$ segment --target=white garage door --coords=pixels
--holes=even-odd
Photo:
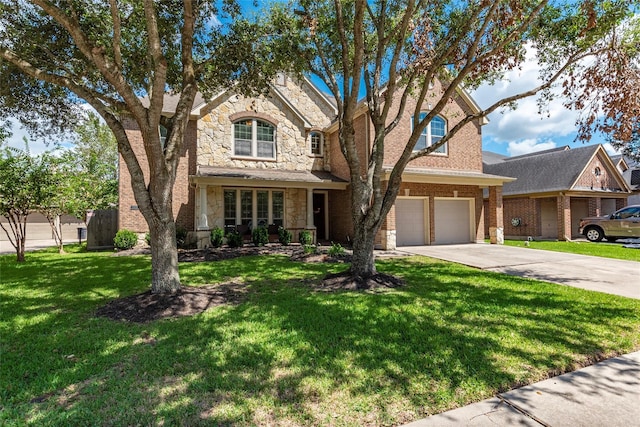
[[[449,200],[437,199],[434,205],[435,239],[434,244],[445,244],[468,243],[472,241],[471,236],[470,204],[468,200],[453,199]]]
[[[396,246],[417,246],[425,244],[425,224],[424,199],[397,199],[395,208],[396,220]]]

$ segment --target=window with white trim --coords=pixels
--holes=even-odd
[[[234,122],[234,155],[238,156],[258,158],[275,159],[276,155],[275,139],[276,133],[275,126],[265,121],[250,118],[244,119]]]
[[[310,133],[310,150],[311,154],[317,156],[321,156],[322,154],[323,138],[323,134],[320,132],[314,131]]]
[[[419,151],[436,144],[446,135],[447,128],[445,120],[440,116],[435,116],[427,125],[421,134],[414,148],[414,151]],[[435,154],[447,154],[447,142],[446,143],[432,152]],[[424,119],[428,113],[426,112],[420,112],[420,120]],[[413,127],[413,119],[412,121],[412,129]]]
[[[256,226],[265,227],[272,224],[280,226],[284,225],[284,191],[280,190],[256,189],[224,189],[224,221],[225,227],[239,225],[248,225],[251,229]]]

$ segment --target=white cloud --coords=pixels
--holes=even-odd
[[[496,142],[510,142],[525,139],[537,139],[566,136],[575,133],[576,113],[565,108],[562,104],[562,97],[558,97],[545,106],[541,114],[538,107],[537,95],[519,100],[516,110],[497,111],[489,116],[490,123],[483,127],[483,135]],[[541,84],[539,77],[539,67],[535,59],[535,50],[529,46],[526,60],[519,69],[513,70],[506,74],[505,79],[491,86],[487,85],[482,86],[472,94],[480,106],[485,108],[506,97],[530,90]]]
[[[527,154],[534,152],[542,151],[551,149],[556,148],[557,144],[553,141],[540,142],[536,139],[526,139],[518,142],[510,142],[509,141],[507,151],[511,157],[516,156]]]
[[[620,155],[621,154],[620,150],[615,148],[609,143],[606,143],[602,144],[604,149],[605,149],[610,156]]]

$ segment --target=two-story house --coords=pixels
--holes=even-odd
[[[348,190],[349,180],[348,168],[338,143],[337,110],[332,100],[305,78],[301,82],[281,74],[271,86],[268,95],[249,98],[225,90],[207,102],[199,97],[195,101],[174,188],[174,212],[178,225],[206,240],[209,230],[214,227],[239,230],[244,233],[257,226],[282,226],[292,231],[295,239],[300,230],[310,230],[318,240],[348,242],[352,235]],[[377,238],[377,247],[389,249],[397,246],[475,242],[483,240],[485,215],[493,230],[502,227],[501,186],[511,179],[482,173],[481,120],[468,124],[436,153],[410,163],[404,175],[400,194]],[[436,143],[464,115],[478,110],[477,104],[461,89],[441,115],[432,121],[422,135],[417,148]],[[146,232],[146,224],[135,203],[125,165],[121,160],[119,227],[141,232]],[[411,113],[406,113],[397,129],[387,137],[386,170],[390,170],[406,143],[412,129]],[[356,120],[356,139],[365,154],[369,152],[373,135],[364,103]],[[142,139],[132,123],[128,132],[133,143]],[[486,210],[483,206],[483,189],[488,189],[492,202]],[[165,102],[166,115],[172,113],[172,97]],[[145,155],[139,142],[138,155]],[[423,106],[425,113],[431,106],[427,104]],[[407,105],[409,112],[415,105]]]

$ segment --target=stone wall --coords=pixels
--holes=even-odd
[[[272,91],[266,96],[247,98],[229,91],[210,103],[203,112],[203,116],[198,122],[197,165],[239,168],[254,168],[300,171],[307,170],[324,170],[328,163],[329,151],[326,146],[328,141],[325,137],[324,156],[320,157],[311,154],[309,135],[311,130],[322,130],[328,126],[335,115],[328,104],[318,96],[316,92],[305,83],[299,83],[287,78],[282,85],[274,87],[283,94],[300,114],[310,123],[311,127],[306,130],[304,122],[292,108],[284,102],[276,92]],[[245,159],[233,155],[233,119],[252,117],[262,119],[276,126],[276,159]]]

